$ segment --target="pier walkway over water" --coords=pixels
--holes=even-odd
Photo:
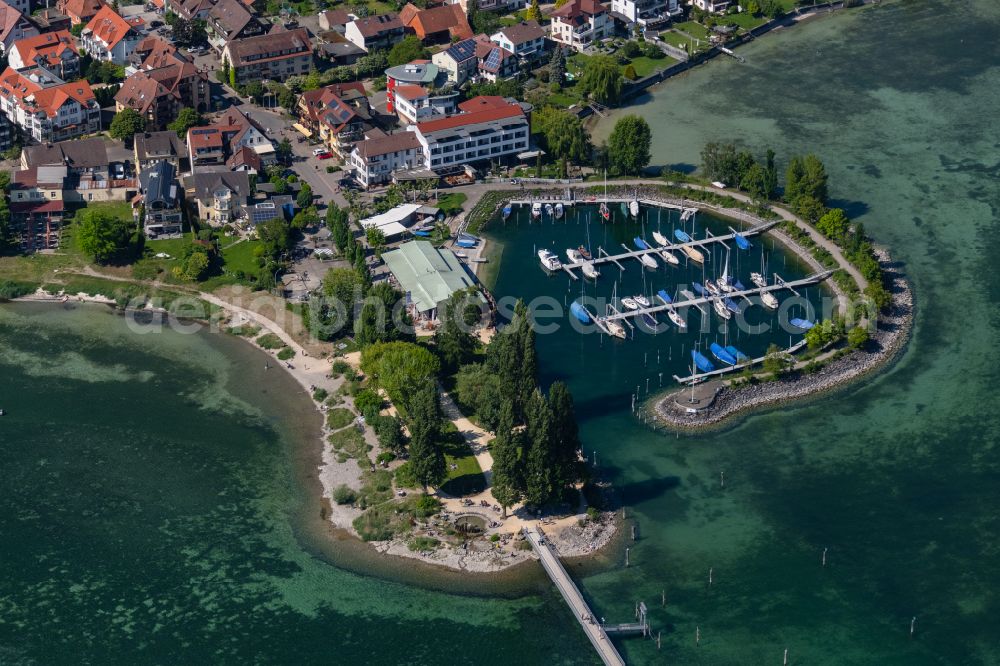
[[[556,585],[564,599],[581,625],[604,664],[611,666],[625,666],[625,662],[609,638],[607,633],[594,616],[587,603],[537,526],[524,527],[524,533],[538,555],[545,571]]]

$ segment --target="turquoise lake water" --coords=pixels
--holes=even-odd
[[[543,379],[567,378],[579,406],[584,447],[620,487],[640,533],[627,570],[620,552],[612,564],[578,580],[597,613],[615,621],[630,619],[635,601],[647,601],[664,647],[636,638],[619,643],[630,664],[780,664],[786,648],[791,664],[1000,664],[998,617],[1000,506],[998,366],[992,359],[1000,318],[990,298],[1000,293],[995,267],[1000,196],[1000,4],[987,0],[952,3],[911,0],[820,18],[744,48],[746,65],[720,60],[671,81],[634,110],[652,121],[656,162],[688,169],[707,140],[736,140],[759,153],[772,146],[781,160],[809,149],[822,156],[830,172],[832,196],[893,252],[915,287],[918,313],[912,341],[901,361],[875,380],[808,404],[754,416],[718,434],[677,438],[651,431],[629,414],[629,394],[657,376],[631,343],[603,346],[572,331],[539,338]],[[101,309],[20,305],[0,307],[0,455],[4,472],[0,485],[0,664],[263,663],[269,664],[594,663],[590,646],[555,592],[535,575],[524,575],[515,598],[496,597],[497,580],[463,585],[446,577],[382,565],[378,576],[358,574],[357,550],[319,529],[308,443],[317,424],[305,395],[288,376],[263,371],[260,354],[237,340],[211,334],[135,336],[120,318]],[[530,298],[551,289],[572,296],[579,287],[542,279],[536,265],[529,271],[501,271],[497,292]],[[550,226],[518,231],[505,248],[515,265],[530,260],[534,246],[563,247]]]

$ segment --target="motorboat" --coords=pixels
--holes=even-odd
[[[767,286],[767,281],[761,273],[756,272],[752,272],[750,275],[752,282],[758,287],[762,288]]]
[[[556,271],[562,268],[561,262],[556,254],[546,249],[542,249],[537,253],[542,266],[547,270],[552,271]]]
[[[502,216],[503,220],[508,219],[512,212],[512,208],[510,204],[503,206],[502,212]]]
[[[637,200],[632,200],[629,204],[629,212],[632,217],[638,217],[640,208],[639,204]]]
[[[715,281],[711,280],[707,280],[704,286],[707,291],[711,294],[716,296],[720,295],[721,291],[719,287]]]
[[[585,307],[575,301],[570,306],[570,312],[576,319],[583,323],[591,323],[591,318]]]
[[[680,261],[678,257],[672,252],[662,247],[659,251],[660,256],[668,263],[672,265],[679,265]]]
[[[600,271],[596,268],[592,262],[587,261],[581,265],[581,270],[585,277],[592,279],[597,279],[600,275]]]
[[[542,206],[539,202],[532,203],[531,211],[531,215],[533,219],[540,218],[542,211]]]
[[[630,310],[636,310],[640,307],[638,303],[631,297],[623,297],[621,301],[622,306]]]
[[[761,292],[760,296],[763,305],[770,309],[778,309],[779,303],[776,297],[772,293],[768,292]]]
[[[544,208],[546,215],[550,217],[550,218],[554,216],[554,209],[551,203],[545,203]]]
[[[580,263],[584,261],[582,254],[576,249],[568,248],[566,252],[567,257],[570,264],[575,264]]]
[[[703,372],[710,372],[715,369],[710,360],[696,350],[692,350],[692,359],[696,367]]]
[[[582,245],[577,248],[577,250],[584,259],[589,260],[592,258],[591,254],[587,248]]]
[[[737,359],[722,346],[716,343],[711,343],[710,349],[714,357],[723,363],[733,366],[737,365]]]
[[[642,308],[647,308],[651,305],[649,299],[642,295],[635,295],[631,298]]]
[[[555,203],[554,212],[554,218],[558,219],[562,218],[564,214],[564,207],[562,203]]]
[[[658,263],[651,255],[647,254],[643,254],[638,257],[641,263],[646,267],[652,269],[658,268]]]
[[[680,315],[675,308],[670,307],[672,308],[668,308],[667,313],[670,320],[680,329],[686,329],[687,325],[684,319]]]
[[[412,230],[413,235],[423,237],[430,237],[433,231],[433,227],[428,225],[420,225],[422,226],[414,227]]]
[[[666,246],[670,245],[668,238],[659,232],[653,231],[652,235],[656,243],[661,246]]]
[[[713,299],[713,307],[716,313],[722,318],[728,320],[732,318],[732,313],[726,306],[721,299]]]

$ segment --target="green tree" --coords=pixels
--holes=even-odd
[[[293,153],[290,140],[286,137],[279,142],[276,148],[276,156],[282,163],[286,164],[291,161]]]
[[[608,156],[612,172],[621,175],[638,175],[648,165],[651,158],[650,150],[651,144],[651,131],[647,122],[639,116],[629,114],[618,119],[608,140]]]
[[[301,208],[306,208],[312,205],[313,199],[313,191],[311,187],[308,183],[303,183],[296,197],[296,204]]]
[[[398,454],[404,449],[406,441],[401,428],[401,422],[398,417],[386,415],[381,415],[374,422],[374,427],[380,446],[383,450],[392,451]]]
[[[586,160],[591,151],[590,140],[581,120],[574,114],[552,107],[545,107],[537,113],[536,124],[545,139],[545,145],[550,155],[563,163],[563,175],[566,176],[566,163],[580,164]]]
[[[491,489],[494,497],[503,509],[503,517],[506,518],[508,508],[521,499],[523,483],[522,475],[523,467],[519,434],[515,429],[512,400],[506,399],[501,406],[495,439],[489,444],[493,460]]]
[[[581,446],[573,399],[566,385],[559,380],[550,385],[548,400],[553,415],[552,430],[555,486],[560,492],[575,483],[579,477],[579,462]]]
[[[436,377],[440,371],[440,363],[436,355],[425,347],[411,342],[401,341],[375,343],[364,348],[361,355],[361,368],[370,377],[373,384],[385,390],[393,402],[409,410],[409,402],[419,387]]]
[[[0,251],[7,249],[11,244],[11,218],[9,206],[6,196],[0,194]],[[8,192],[11,177],[10,172],[4,171],[0,171],[0,193],[4,193]]]
[[[135,134],[144,131],[146,121],[140,113],[133,109],[127,107],[116,114],[110,125],[109,132],[112,137],[124,141],[131,141]]]
[[[395,305],[402,299],[402,294],[385,281],[377,283],[369,289],[355,322],[355,339],[359,345],[363,347],[380,342],[387,342],[401,338],[402,334],[393,321],[393,312]]]
[[[500,420],[500,408],[505,400],[513,400],[509,390],[505,388],[500,379],[496,374],[487,370],[483,364],[474,363],[461,366],[456,376],[456,387],[455,391],[459,401],[464,408],[474,410],[476,417],[483,428],[491,432],[498,432]]]
[[[626,65],[623,71],[623,78],[631,81],[635,81],[638,77],[634,65],[630,64]]]
[[[541,21],[543,17],[540,8],[538,0],[531,0],[530,7],[526,10],[525,15],[526,20]]]
[[[259,104],[261,101],[265,92],[265,89],[263,85],[260,81],[249,81],[244,87],[242,92],[254,102]]]
[[[276,259],[283,253],[288,251],[291,248],[292,240],[288,223],[284,219],[278,218],[274,218],[258,225],[257,230],[258,237],[261,241],[265,256]]]
[[[75,234],[81,250],[91,258],[95,263],[104,264],[125,259],[129,252],[137,245],[139,240],[130,223],[114,215],[98,209],[83,209],[77,214]]]
[[[785,200],[794,205],[797,200],[802,197],[811,197],[822,204],[826,203],[828,196],[828,179],[823,163],[814,155],[810,154],[803,157],[793,157],[786,171]]]
[[[446,466],[444,454],[440,443],[441,417],[437,391],[433,381],[425,380],[415,391],[410,402],[410,412],[409,427],[411,435],[410,440],[410,461],[416,478],[426,492],[427,485],[438,485],[446,476]]]
[[[203,121],[201,116],[195,109],[188,107],[183,107],[178,113],[175,119],[167,125],[167,129],[176,133],[178,137],[185,139],[188,129],[201,125]]]
[[[229,62],[228,57],[224,57],[222,64],[222,72],[224,81],[228,82],[230,79],[231,67]]]
[[[408,35],[401,40],[395,43],[388,53],[388,65],[391,67],[405,64],[418,59],[428,59],[429,53],[421,41],[416,35]]]
[[[623,80],[621,70],[617,62],[608,56],[601,55],[591,57],[587,62],[578,84],[578,86],[582,91],[587,92],[600,104],[611,105],[619,99],[623,86]]]
[[[754,163],[746,172],[743,176],[739,184],[740,189],[746,192],[752,197],[755,202],[766,202],[768,198],[767,193],[767,172],[765,168],[758,164]]]
[[[440,306],[438,315],[439,325],[434,334],[435,346],[445,371],[449,373],[456,372],[461,365],[471,358],[479,341],[470,331],[480,314],[474,290],[463,290],[454,293]]]
[[[765,182],[766,198],[769,200],[776,196],[778,183],[777,171],[775,163],[775,154],[773,150],[768,149],[766,154],[765,165]]]
[[[555,83],[562,87],[565,83],[565,78],[566,70],[564,53],[562,47],[557,45],[553,50],[549,65],[549,79],[550,83]]]
[[[386,246],[386,238],[384,232],[380,229],[376,227],[370,227],[365,230],[366,241],[373,250],[376,257],[380,257]]]
[[[184,274],[186,278],[192,281],[196,281],[202,279],[209,267],[210,261],[208,254],[204,251],[195,251],[184,261]]]
[[[551,408],[540,390],[536,388],[525,406],[526,440],[527,451],[524,480],[524,497],[527,504],[540,507],[555,497],[556,487],[555,469],[556,465],[553,443],[553,416]]]
[[[795,212],[807,222],[815,226],[826,212],[824,205],[814,197],[807,195],[801,195],[795,200],[794,204]]]
[[[850,222],[843,210],[839,208],[828,209],[818,221],[816,226],[818,231],[827,237],[839,241],[844,239],[850,228]]]
[[[233,90],[237,90],[238,87],[237,82],[237,69],[234,67],[230,67],[228,74],[228,81],[229,85]]]
[[[867,328],[860,326],[856,326],[849,331],[847,335],[847,341],[849,346],[853,349],[862,349],[867,345],[870,337]]]

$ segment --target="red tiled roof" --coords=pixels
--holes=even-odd
[[[223,140],[221,128],[215,127],[197,127],[188,129],[187,142],[192,150],[203,148],[217,147],[221,149]]]
[[[418,129],[423,133],[427,133],[475,124],[484,123],[517,116],[523,116],[524,112],[518,104],[511,104],[497,108],[485,108],[481,110],[460,114],[446,118],[417,123]]]
[[[606,7],[596,0],[569,0],[566,4],[554,10],[549,16],[556,17],[574,22],[579,19],[586,16],[595,16],[606,12]]]
[[[458,104],[458,108],[463,112],[469,113],[489,109],[493,109],[506,108],[512,105],[506,99],[500,96],[478,96]]]
[[[84,80],[56,85],[44,88],[16,71],[8,67],[0,77],[0,94],[6,97],[12,96],[17,99],[18,105],[26,108],[33,107],[38,110],[43,111],[50,117],[57,117],[60,108],[71,99],[75,100],[85,106],[95,99],[94,95],[88,82]],[[28,96],[33,96],[33,102],[25,101]]]
[[[67,31],[63,30],[21,39],[12,46],[19,53],[21,60],[25,65],[34,64],[46,64],[50,66],[57,66],[61,64],[63,55],[67,50],[76,53],[77,49],[74,37]]]
[[[34,213],[47,213],[64,211],[64,202],[61,200],[45,200],[47,201],[24,202],[19,203],[15,202],[10,204],[11,211],[15,213],[23,213],[27,212]]]
[[[89,21],[105,4],[100,0],[61,0],[57,4],[58,9],[71,18],[74,23]]]
[[[417,99],[428,95],[428,91],[420,85],[397,85],[393,90],[393,94],[398,97],[402,97],[409,100]]]
[[[420,39],[424,39],[431,35],[446,31],[453,37],[461,40],[471,38],[473,33],[461,5],[443,5],[421,10],[409,3],[401,10],[400,19],[404,26],[413,30]]]
[[[119,43],[132,29],[132,25],[118,14],[109,6],[103,6],[100,10],[86,26],[86,30],[90,30],[94,37],[104,42],[109,50]]]

